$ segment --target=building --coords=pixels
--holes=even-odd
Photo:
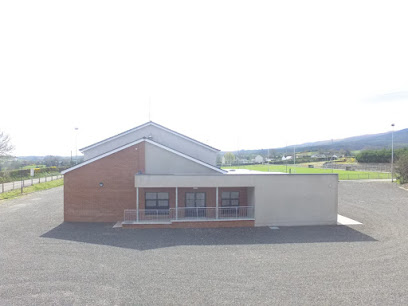
[[[260,155],[257,155],[254,160],[255,163],[263,163],[264,162],[264,158]]]
[[[142,125],[84,148],[80,150],[84,155],[84,162],[64,171],[64,220],[68,222],[116,222],[123,219],[123,227],[217,227],[336,224],[337,218],[337,174],[311,175],[294,175],[259,173],[242,170],[222,170],[216,166],[216,158],[219,150],[153,122],[148,122]]]

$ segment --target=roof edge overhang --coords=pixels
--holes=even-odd
[[[207,163],[185,154],[153,141],[145,138],[143,138],[125,145],[113,150],[100,155],[83,162],[83,163],[74,166],[61,172],[61,174],[64,174],[84,166],[98,160],[123,150],[132,146],[138,144],[142,142],[146,142],[173,153],[196,163],[206,167],[223,174],[227,174],[227,171],[221,169],[211,165]]]
[[[131,133],[147,126],[151,125],[171,133],[185,139],[202,146],[215,152],[219,152],[220,150],[212,147],[208,145],[196,140],[184,135],[165,127],[152,121],[147,122],[141,125],[126,131],[103,140],[90,145],[80,149],[78,150],[83,153],[93,148],[108,142]]]
[[[159,175],[139,174],[135,174],[135,187],[144,188],[151,188],[162,187],[169,188],[174,187],[185,188],[189,188],[226,187],[255,187],[256,183],[253,176],[245,175],[224,175],[214,174],[192,175],[188,174],[172,175]]]

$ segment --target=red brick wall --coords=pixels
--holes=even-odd
[[[136,189],[134,185],[134,176],[139,171],[145,172],[145,147],[144,142],[138,144],[64,174],[64,220],[71,222],[115,222],[123,219],[124,209],[136,209]],[[102,187],[98,186],[101,181],[105,185]]]

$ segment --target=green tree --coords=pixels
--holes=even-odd
[[[396,163],[396,167],[395,169],[397,174],[397,178],[399,179],[401,184],[403,184],[408,183],[408,152],[403,152],[405,153],[401,154],[400,155],[397,162]]]
[[[235,155],[231,152],[226,152],[224,156],[226,164],[232,164],[235,160]]]

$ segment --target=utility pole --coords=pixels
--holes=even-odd
[[[392,181],[393,183],[394,171],[394,165],[393,167],[394,159],[394,135],[393,137],[394,132],[394,128],[395,124],[393,123],[391,124],[392,128],[392,148],[391,165],[391,173]]]
[[[78,131],[78,127],[75,127],[75,153],[76,155],[75,164],[78,164],[78,156],[77,151],[78,153],[77,146]]]
[[[20,179],[21,191],[21,195],[23,192],[23,175],[22,174],[23,170],[21,165],[20,174]]]

